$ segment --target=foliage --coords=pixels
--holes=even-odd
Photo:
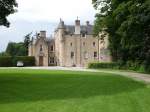
[[[24,47],[24,43],[19,43],[9,42],[7,48],[6,49],[6,53],[10,55],[11,56],[26,56],[27,55],[25,45]]]
[[[17,11],[16,8],[18,6],[16,0],[0,0],[0,25],[2,25],[8,27],[9,27],[10,24],[8,20],[7,21],[7,16],[16,12]]]
[[[146,65],[143,65],[147,68],[150,68],[150,40],[150,1],[148,0],[93,0],[93,4],[94,6],[99,12],[96,16],[95,26],[94,30],[97,36],[102,28],[107,28],[107,30],[106,30],[109,34],[109,40],[110,44],[109,47],[111,51],[111,54],[113,58],[113,61],[123,61],[124,64],[127,64],[128,61],[133,62],[133,63],[138,62]]]
[[[0,56],[0,67],[13,67],[14,66],[15,67],[16,66],[18,61],[22,61],[24,64],[24,66],[35,66],[35,57],[21,56],[14,57],[10,56]]]
[[[1,56],[8,56],[10,55],[5,52],[1,52],[0,55]]]
[[[106,68],[111,69],[118,68],[118,64],[113,62],[111,63],[102,63],[96,62],[94,63],[90,63],[88,64],[88,68],[101,69],[108,69]]]
[[[16,42],[9,42],[6,49],[5,54],[7,54],[11,56],[27,56],[28,54],[28,47],[30,42],[31,36],[32,33],[30,33],[24,36],[24,42],[14,43]]]
[[[12,57],[8,56],[0,56],[0,67],[9,67],[13,66],[12,59]]]
[[[13,65],[16,66],[18,61],[22,61],[24,64],[24,66],[35,66],[35,57],[29,56],[31,57],[27,56],[16,56],[18,57],[14,57],[13,60]]]
[[[28,48],[30,41],[32,33],[33,32],[30,33],[26,35],[25,34],[24,41],[24,45],[26,49],[26,54],[28,54]]]
[[[142,64],[139,62],[135,62],[129,61],[125,63],[122,61],[117,61],[119,62],[103,63],[98,62],[90,63],[88,64],[88,68],[93,69],[110,69],[125,70],[130,70],[138,72],[146,73],[150,73],[150,71],[147,70],[150,70],[150,68],[147,68],[145,71],[146,66],[145,68],[145,64],[142,63]]]

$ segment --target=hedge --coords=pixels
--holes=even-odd
[[[107,63],[93,62],[95,63],[90,63],[88,64],[88,68],[89,68],[100,69],[98,68],[106,69],[111,68],[109,69],[119,68],[118,63],[111,62]]]
[[[18,57],[14,57],[13,60],[13,65],[16,66],[18,61],[22,61],[24,64],[24,66],[35,66],[35,58],[30,56],[31,57],[27,56],[16,56]]]
[[[12,59],[12,57],[8,56],[0,56],[0,67],[9,67],[13,66]]]
[[[100,62],[89,63],[88,66],[88,68],[97,69],[114,69],[127,70],[131,70],[139,72],[150,73],[150,66],[149,66],[146,68],[144,64],[137,61],[138,62],[134,62],[128,61],[127,63],[117,62],[102,63]]]
[[[16,67],[17,66],[17,62],[20,61],[22,61],[24,64],[24,66],[35,66],[35,57],[21,56],[16,57],[6,56],[8,57],[4,56],[0,56],[0,67]]]

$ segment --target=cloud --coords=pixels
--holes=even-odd
[[[17,0],[19,6],[18,7],[18,12],[9,16],[9,18],[8,18],[11,23],[11,24],[10,28],[0,27],[0,51],[4,51],[9,41],[18,42],[23,40],[23,36],[32,31],[34,32],[37,31],[41,30],[45,30],[49,33],[47,34],[50,35],[58,24],[60,18],[62,18],[65,22],[67,24],[74,24],[74,21],[77,17],[78,16],[81,21],[82,24],[86,21],[88,20],[92,22],[94,21],[95,11],[92,5],[92,0]]]
[[[14,20],[23,19],[29,21],[40,21],[42,20],[47,21],[51,21],[56,22],[60,19],[58,18],[62,18],[66,21],[72,21],[78,16],[79,16],[81,20],[86,19],[93,21],[95,13],[95,11],[92,5],[92,0],[18,0],[19,7],[18,9],[18,13],[15,14],[10,17],[10,19]]]

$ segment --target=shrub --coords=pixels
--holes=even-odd
[[[14,57],[13,60],[13,65],[16,66],[18,61],[22,61],[24,64],[24,66],[35,66],[35,57],[29,56],[31,57],[27,56],[16,56],[18,57]]]
[[[96,62],[94,63],[90,63],[88,64],[88,68],[92,68],[99,69],[99,68],[106,69],[112,69],[120,67],[117,65],[119,64],[114,62],[104,63]]]
[[[103,63],[98,62],[94,63],[89,63],[88,68],[101,69],[116,69],[127,70],[131,70],[135,71],[142,72],[150,73],[150,66],[146,66],[142,63],[139,61],[131,62],[133,61],[129,61],[125,63],[123,62],[117,62]]]
[[[10,56],[0,56],[0,67],[9,67],[13,66],[12,59],[12,57]]]

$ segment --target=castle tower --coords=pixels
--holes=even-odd
[[[60,44],[59,45],[59,65],[61,66],[65,66],[65,40],[64,42],[65,38],[64,36],[66,35],[64,35],[65,29],[64,21],[60,20],[60,22],[58,28],[58,36],[59,40],[58,38]]]

